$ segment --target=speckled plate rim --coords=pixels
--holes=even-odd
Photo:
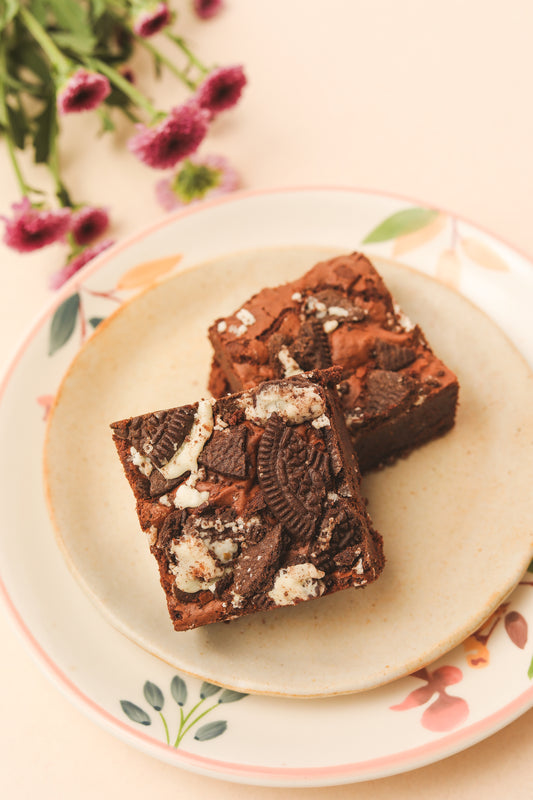
[[[440,738],[386,756],[325,767],[267,767],[257,764],[247,764],[205,757],[182,749],[176,750],[141,732],[110,712],[76,685],[40,642],[38,636],[27,624],[13,601],[6,582],[0,577],[1,594],[9,617],[38,664],[66,696],[91,718],[123,740],[164,761],[203,774],[243,783],[277,786],[325,786],[383,777],[423,766],[462,750],[489,736],[518,717],[533,705],[533,685],[529,685],[511,700],[482,718]],[[90,264],[57,294],[54,300],[31,327],[14,354],[0,383],[0,408],[7,388],[29,344],[58,307],[76,287],[117,255],[152,233],[187,216],[221,204],[239,202],[265,194],[310,193],[340,193],[379,197],[402,206],[407,203],[428,207],[410,198],[393,194],[349,187],[303,187],[244,192],[172,214],[141,232],[117,245]],[[528,256],[487,231],[462,218],[455,217],[530,263]],[[450,213],[441,209],[440,213]]]

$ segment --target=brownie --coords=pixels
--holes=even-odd
[[[268,382],[241,393],[131,418],[112,424],[113,436],[125,473],[134,493],[140,525],[149,537],[151,551],[156,558],[172,621],[176,630],[187,630],[213,622],[230,620],[253,612],[295,604],[344,589],[368,584],[376,579],[384,566],[381,537],[373,528],[359,489],[360,477],[334,387],[341,371],[334,369]]]
[[[369,260],[359,252],[319,263],[299,279],[275,288],[265,288],[246,302],[232,315],[216,320],[208,331],[215,353],[209,385],[210,391],[220,398],[225,392],[246,390],[262,381],[291,376],[303,371],[338,365],[343,372],[337,388],[345,419],[362,472],[381,466],[449,430],[454,423],[458,394],[458,379],[433,353],[420,327],[409,320],[394,301],[383,280]]]

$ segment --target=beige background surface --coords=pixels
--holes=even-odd
[[[175,2],[182,12],[182,31],[212,62],[245,64],[250,84],[240,107],[217,122],[203,150],[226,154],[241,172],[246,188],[310,184],[353,185],[402,193],[468,217],[533,256],[532,194],[533,178],[533,114],[531,99],[533,5],[527,0],[317,0],[228,0],[225,12],[209,23],[199,23],[188,14],[186,1]],[[122,796],[135,799],[147,796],[249,800],[253,798],[370,798],[384,800],[423,796],[434,798],[531,798],[533,794],[533,710],[485,742],[442,762],[401,776],[344,787],[310,790],[262,789],[228,784],[186,773],[148,758],[99,729],[60,695],[33,663],[4,614],[0,612],[2,730],[0,734],[0,787],[5,798],[83,798]],[[64,159],[66,180],[86,202],[106,202],[115,217],[114,237],[127,235],[162,215],[152,196],[155,175],[132,159],[123,146],[128,133],[97,141],[97,121],[84,116],[65,124]],[[5,362],[28,325],[50,297],[46,277],[59,266],[57,249],[21,257],[1,247],[0,286],[0,364]],[[2,144],[0,148],[1,213],[19,197]],[[179,100],[172,82],[164,81],[152,89],[155,98],[168,107]]]

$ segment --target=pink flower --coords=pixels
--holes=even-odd
[[[165,2],[160,2],[151,5],[140,12],[135,19],[133,28],[136,34],[142,37],[147,38],[157,33],[169,24],[171,20],[171,13],[168,6]]]
[[[33,207],[28,198],[24,197],[20,202],[12,205],[14,214],[12,219],[2,218],[6,224],[3,240],[6,245],[20,252],[30,252],[63,239],[70,227],[71,221],[71,212],[67,208],[54,211],[42,210]]]
[[[54,290],[58,289],[84,266],[90,261],[102,252],[114,244],[113,240],[107,239],[91,247],[87,247],[80,253],[69,261],[63,268],[52,274],[49,281],[49,287]]]
[[[151,167],[159,169],[166,169],[171,167],[194,152],[205,137],[208,127],[208,115],[193,102],[189,102],[181,106],[172,109],[164,120],[151,129],[141,124],[137,126],[139,132],[128,142],[129,150],[136,155],[141,161]]]
[[[198,88],[196,95],[196,100],[199,106],[207,110],[214,115],[235,105],[240,98],[243,89],[247,82],[243,67],[239,66],[222,67],[213,71]]]
[[[202,19],[208,19],[219,13],[223,6],[222,0],[193,0],[193,5],[195,13]]]
[[[111,92],[110,83],[105,76],[95,72],[90,72],[81,68],[72,75],[59,93],[57,99],[58,111],[63,114],[81,112],[95,109]]]
[[[239,176],[226,159],[216,155],[200,157],[193,157],[187,161],[180,171],[171,177],[160,180],[156,185],[156,197],[161,206],[168,211],[202,200],[208,197],[213,197],[230,192],[237,189],[239,185]]]
[[[100,236],[107,228],[109,224],[109,218],[107,213],[104,209],[86,206],[73,214],[71,229],[75,242],[79,245],[85,245],[90,243]]]

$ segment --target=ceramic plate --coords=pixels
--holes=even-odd
[[[384,538],[387,564],[381,579],[364,590],[342,592],[317,602],[245,617],[229,625],[216,625],[176,634],[168,616],[157,568],[137,523],[133,498],[110,437],[109,422],[144,412],[189,403],[205,394],[212,353],[205,332],[214,318],[230,313],[264,285],[274,285],[297,277],[333,251],[314,248],[270,248],[231,254],[179,274],[134,298],[101,326],[74,360],[60,388],[51,415],[46,448],[46,481],[61,546],[74,573],[111,622],[129,637],[176,668],[241,691],[311,697],[366,690],[425,666],[474,631],[517,584],[533,552],[533,494],[529,491],[533,476],[530,452],[522,440],[533,440],[532,375],[528,365],[491,319],[456,292],[418,272],[375,260],[391,291],[409,317],[419,322],[438,354],[458,373],[462,400],[453,432],[362,482],[372,518]]]
[[[461,219],[404,200],[351,190],[311,189],[238,195],[174,215],[96,260],[67,287],[29,333],[2,383],[0,431],[11,460],[0,487],[4,523],[0,535],[0,560],[6,604],[42,666],[83,710],[124,740],[173,764],[236,781],[276,785],[328,785],[383,776],[425,764],[468,746],[510,721],[533,704],[532,665],[533,575],[518,575],[532,553],[523,525],[530,512],[512,486],[519,488],[521,458],[531,445],[531,419],[525,408],[533,350],[529,321],[533,276],[531,264],[516,251]],[[113,584],[106,546],[116,533],[102,519],[116,515],[115,497],[100,497],[97,539],[104,547],[99,568],[90,541],[80,541],[83,524],[66,536],[60,514],[73,514],[83,490],[68,502],[54,487],[53,471],[70,481],[72,463],[85,480],[88,498],[99,485],[93,450],[79,450],[80,418],[69,411],[70,443],[67,429],[54,440],[63,463],[49,457],[51,494],[55,496],[63,547],[58,547],[43,495],[41,463],[46,412],[81,345],[111,312],[138,293],[82,350],[65,381],[54,415],[56,420],[82,388],[87,410],[109,393],[112,368],[104,363],[89,382],[78,366],[105,342],[114,343],[130,309],[144,309],[149,316],[140,329],[124,327],[139,359],[126,375],[133,385],[122,388],[126,360],[113,348],[105,357],[116,366],[113,392],[119,405],[137,398],[141,407],[123,409],[117,416],[154,408],[142,369],[151,350],[144,333],[152,327],[160,333],[167,289],[196,281],[196,290],[181,307],[187,322],[213,292],[210,270],[216,269],[220,302],[234,304],[223,273],[226,257],[240,250],[240,267],[246,274],[244,250],[285,249],[292,269],[300,268],[292,260],[320,250],[347,251],[363,247],[375,258],[401,260],[414,274],[393,264],[383,265],[392,289],[409,312],[423,323],[435,349],[459,371],[464,390],[457,428],[452,434],[366,482],[378,526],[391,526],[388,569],[377,584],[403,588],[393,558],[407,560],[400,516],[412,505],[410,490],[427,509],[424,571],[463,572],[459,583],[439,584],[439,603],[432,608],[412,607],[411,631],[431,631],[440,659],[422,668],[418,640],[411,674],[372,691],[318,699],[293,699],[246,694],[255,687],[230,680],[222,639],[216,638],[220,671],[195,670],[202,678],[187,676],[164,651],[154,656],[154,640],[137,632],[153,618],[153,608],[132,624],[116,597],[128,574],[130,598],[145,591],[133,578],[154,572],[143,541],[131,531]],[[445,626],[460,610],[459,587],[471,600],[475,584],[483,601],[466,622],[465,633],[496,605],[489,620],[448,653]],[[190,395],[182,395],[171,379],[182,371],[182,347],[169,350],[162,387],[171,404],[195,396],[205,378],[206,364],[191,371]],[[432,491],[449,519],[449,548],[430,548],[436,507],[425,498]],[[302,626],[319,632],[322,614],[335,616],[337,598],[304,605]],[[331,658],[319,662],[322,684],[317,693],[346,690],[347,657],[331,683]],[[459,492],[459,476],[470,482],[476,468],[493,482],[487,508],[482,508],[483,481],[473,482],[468,501]],[[380,483],[389,474],[393,503],[402,514],[381,517]],[[492,516],[513,497],[519,505],[514,517],[498,517],[501,537],[496,541]],[[475,449],[464,430],[467,423],[480,426],[490,420],[491,432],[485,439],[480,427]],[[274,633],[295,612],[298,608],[271,614]],[[365,628],[388,621],[368,607]],[[390,655],[383,668],[398,661],[386,638],[380,646]],[[263,283],[280,278],[272,266],[272,273],[252,276]],[[192,362],[199,333],[189,327]],[[507,418],[516,414],[521,430],[510,430]],[[470,535],[476,535],[479,555],[469,552]],[[244,640],[256,634],[245,624],[240,635]],[[169,284],[139,291],[165,277]],[[32,503],[12,502],[30,492]],[[514,581],[520,584],[509,597],[503,597]],[[108,455],[96,448],[105,470]],[[396,622],[394,603],[389,597],[389,613]],[[355,603],[368,604],[366,589]],[[156,602],[156,583],[146,594]],[[424,297],[434,303],[426,317]],[[277,689],[287,675],[274,675]],[[455,492],[441,488],[450,479]],[[119,502],[128,503],[127,485]],[[217,265],[193,267],[221,259]]]

